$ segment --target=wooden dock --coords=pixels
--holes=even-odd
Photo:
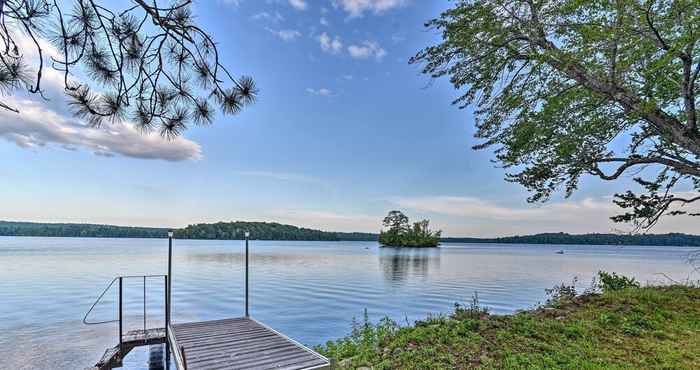
[[[109,283],[84,316],[83,323],[91,325],[118,323],[118,336],[119,344],[106,350],[100,361],[88,370],[106,370],[121,366],[123,358],[135,347],[166,343],[166,369],[170,368],[170,354],[172,354],[177,370],[238,370],[255,369],[314,370],[329,369],[333,367],[330,360],[249,316],[249,232],[245,232],[245,316],[239,318],[187,323],[173,324],[171,320],[172,297],[172,243],[173,231],[168,231],[168,275],[117,276]],[[137,279],[143,282],[143,330],[130,331],[124,335],[124,301],[123,292],[125,279]],[[163,279],[164,289],[164,316],[165,328],[147,329],[147,281],[149,279]],[[118,289],[117,319],[98,321],[88,320],[91,313],[115,283]]]
[[[178,370],[271,369],[299,370],[304,369],[330,369],[331,365],[328,359],[269,327],[249,317],[170,325],[168,339]]]

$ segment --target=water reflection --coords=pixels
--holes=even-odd
[[[112,369],[149,370],[169,370],[177,368],[170,359],[168,345],[166,344],[156,344],[151,346],[136,347],[129,352],[123,360],[123,362]]]
[[[164,345],[158,345],[156,346],[151,346],[149,349],[148,370],[165,370],[167,366],[165,366]]]
[[[268,252],[261,252],[257,250],[251,250],[250,257],[250,261],[256,265],[271,266],[277,266],[301,264],[313,266],[325,263],[329,260],[333,260],[335,256],[328,256],[308,254],[299,254],[283,253],[271,254]],[[206,253],[197,252],[189,253],[188,250],[184,256],[184,261],[190,264],[200,264],[209,265],[216,264],[236,266],[243,266],[245,259],[245,253],[235,250],[230,252]]]
[[[423,279],[427,277],[430,269],[439,269],[440,265],[440,248],[430,248],[382,247],[379,251],[378,256],[384,275],[385,280],[394,283],[402,283],[409,279],[416,278]]]
[[[367,309],[372,320],[376,321],[387,315],[397,321],[424,319],[428,313],[449,312],[454,302],[467,302],[476,290],[483,304],[499,315],[529,307],[545,299],[544,290],[578,276],[581,283],[587,285],[598,270],[613,271],[646,282],[668,282],[657,273],[664,273],[676,280],[697,280],[700,276],[688,263],[688,255],[698,248],[687,247],[545,246],[448,244],[439,248],[419,249],[380,248],[373,242],[290,242],[256,241],[251,244],[251,303],[254,316],[305,344],[315,345],[348,333],[351,319]],[[0,369],[80,369],[97,361],[105,349],[116,344],[117,324],[85,326],[80,321],[98,294],[117,275],[163,274],[167,271],[167,242],[155,239],[0,238]],[[178,240],[174,247],[173,311],[175,323],[235,317],[243,314],[243,242]],[[124,359],[123,370],[147,370],[165,368],[167,353],[161,348],[138,347]],[[126,328],[135,330],[142,325],[142,288],[137,282],[124,289]],[[163,309],[163,285],[153,280],[147,287],[149,326],[160,325]],[[96,319],[111,319],[117,317],[117,293],[114,289],[105,296],[105,305],[94,312]],[[565,255],[555,254],[565,248]]]

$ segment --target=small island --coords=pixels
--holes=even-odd
[[[382,230],[379,235],[379,242],[382,246],[399,247],[437,247],[440,241],[441,231],[431,231],[429,228],[429,220],[425,219],[418,222],[413,223],[413,227],[409,226],[409,219],[400,211],[394,210],[389,212],[383,221],[383,225],[388,230]]]

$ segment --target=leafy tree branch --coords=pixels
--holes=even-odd
[[[132,120],[142,131],[158,130],[162,136],[171,139],[187,129],[189,124],[205,125],[212,122],[216,109],[209,101],[213,101],[224,114],[235,114],[254,102],[258,91],[252,78],[245,76],[235,78],[223,64],[216,44],[211,35],[197,24],[191,10],[192,0],[177,0],[167,5],[159,5],[156,1],[134,0],[123,10],[110,9],[93,0],[79,0],[68,2],[41,0],[0,0],[0,96],[11,95],[22,91],[43,96],[44,63],[46,54],[50,55],[51,67],[63,74],[64,88],[74,112],[93,126],[99,126],[105,121],[114,122]],[[0,100],[0,108],[20,112],[8,102]],[[20,41],[24,37],[31,39],[31,46]],[[35,52],[37,58],[27,58]],[[90,82],[78,82],[82,79]]]
[[[618,194],[618,205],[631,211],[612,220],[633,223],[638,230],[651,228],[662,215],[694,214],[678,211],[675,206],[697,202],[697,197],[674,197],[672,189],[679,186],[700,191],[700,134],[697,123],[700,58],[697,48],[700,34],[700,2],[684,0],[647,1],[633,0],[597,1],[505,0],[462,0],[426,25],[441,32],[442,41],[419,52],[410,62],[423,64],[423,72],[434,78],[448,76],[452,84],[464,93],[453,102],[460,107],[474,107],[477,128],[476,137],[483,140],[475,149],[492,148],[499,163],[508,171],[505,179],[521,184],[531,191],[530,201],[547,201],[555,190],[564,189],[567,197],[577,189],[581,176],[588,174],[610,182],[634,171],[657,172],[653,180],[638,182],[648,193],[639,195],[634,193]],[[648,182],[669,190],[661,194],[643,185]]]

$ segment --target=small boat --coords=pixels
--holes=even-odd
[[[564,254],[564,251],[562,250],[560,250],[555,253],[557,254]]]

